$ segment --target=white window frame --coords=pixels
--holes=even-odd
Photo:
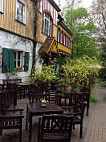
[[[14,62],[16,62],[16,67],[14,64],[14,68],[16,68],[20,66],[21,67],[23,67],[23,52],[21,51],[15,51],[16,55],[16,59],[14,56]],[[20,59],[18,59],[18,53],[20,53]],[[18,61],[20,61],[20,65],[18,65]]]
[[[0,12],[3,13],[3,0],[0,0]]]
[[[25,3],[21,0],[17,0],[16,3],[17,1],[16,6],[16,20],[24,24],[26,24],[26,7]],[[18,3],[22,4],[23,6],[23,19],[21,21],[21,11],[19,9],[19,18],[17,12],[18,7]]]
[[[53,20],[52,22],[50,15],[48,13],[43,13],[43,33],[46,34],[46,35],[51,37],[52,35],[52,24]],[[50,17],[46,17],[46,14],[49,16]]]

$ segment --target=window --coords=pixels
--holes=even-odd
[[[64,33],[64,45],[66,45],[66,35]]]
[[[68,46],[68,35],[66,38],[66,46]]]
[[[68,38],[68,47],[70,47],[70,38]]]
[[[11,49],[5,48],[3,48],[2,55],[2,71],[3,73],[10,72],[14,71],[15,68],[19,68],[23,69],[24,66],[24,71],[28,71],[29,59],[29,53],[27,52],[19,51],[15,51]],[[25,55],[23,58],[23,53]]]
[[[3,0],[0,0],[0,12],[4,13],[3,12]]]
[[[21,67],[22,67],[22,52],[20,51],[18,51],[14,53],[15,57],[14,58],[14,68]]]
[[[58,42],[60,42],[60,29],[58,29]]]
[[[17,4],[16,15],[16,19],[19,21],[23,23],[25,23],[25,4],[23,3],[19,0],[17,0]]]
[[[63,30],[61,33],[61,45],[63,42]]]
[[[70,39],[70,47],[72,50],[72,41]]]
[[[43,33],[46,34],[46,35],[51,37],[52,35],[52,20],[49,14],[48,13],[44,13],[43,16]]]

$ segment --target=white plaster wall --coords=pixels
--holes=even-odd
[[[29,70],[28,72],[24,72],[23,70],[23,72],[19,72],[18,75],[18,76],[22,78],[23,82],[30,74],[30,70],[32,65],[32,56],[33,42],[31,40],[27,40],[23,38],[17,36],[6,32],[0,30],[0,53],[2,52],[2,48],[9,48],[21,51],[29,52]],[[1,72],[2,67],[0,65],[0,83],[1,81],[1,80],[6,78],[6,74]],[[2,59],[2,54],[0,54],[0,64]]]
[[[36,48],[36,67],[39,67],[41,70],[42,66],[42,62],[44,61],[40,62],[39,49],[41,48],[42,44],[41,43],[37,43]]]

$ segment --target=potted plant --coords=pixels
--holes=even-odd
[[[17,72],[18,71],[21,71],[23,69],[21,68],[23,67],[20,66],[16,67]]]
[[[41,105],[42,107],[46,107],[47,101],[45,99],[41,101]]]

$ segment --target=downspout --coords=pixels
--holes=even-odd
[[[33,0],[33,4],[34,14],[34,22],[33,20],[34,25],[33,38],[34,38],[33,42],[33,46],[32,57],[32,65],[31,74],[31,78],[34,74],[35,77],[35,67],[36,59],[35,61],[36,50],[36,46],[37,42],[36,39],[36,35],[37,21],[37,4],[38,0]],[[33,75],[32,76],[32,74],[33,74]]]

